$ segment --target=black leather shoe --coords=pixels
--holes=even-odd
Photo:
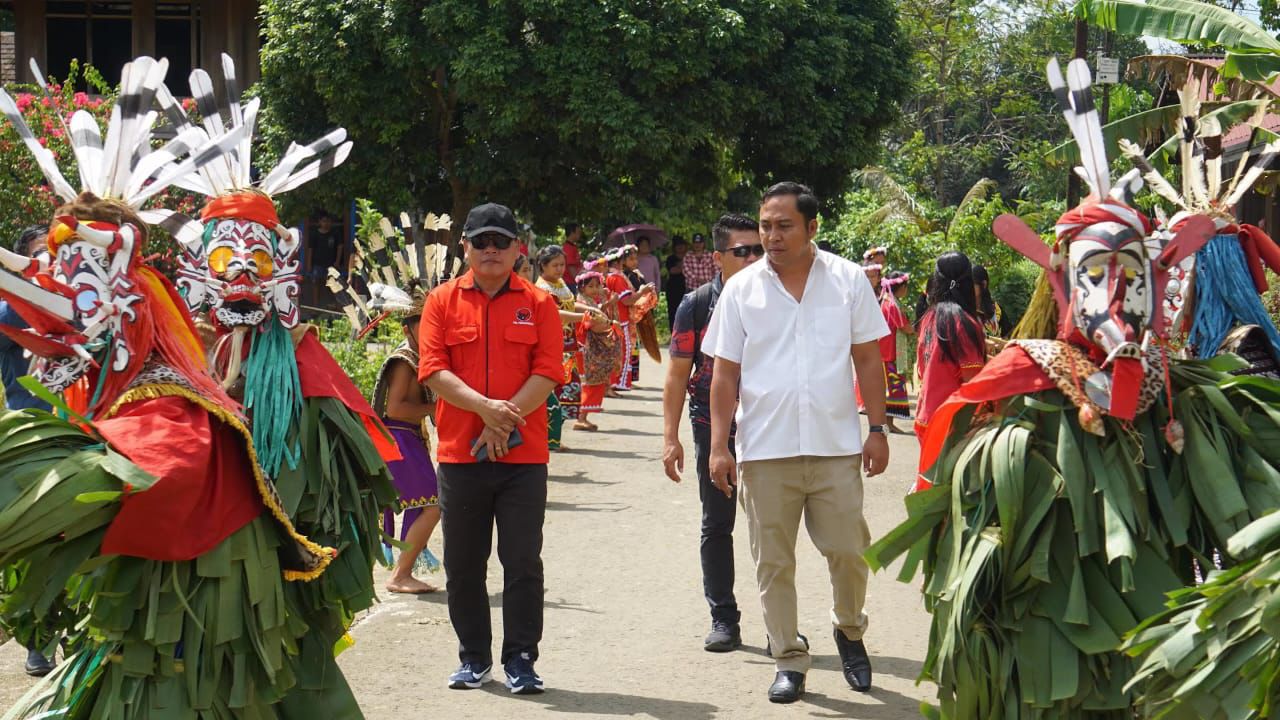
[[[793,671],[778,671],[775,679],[768,692],[768,699],[774,703],[792,703],[798,700],[804,694],[805,674]]]
[[[37,650],[29,650],[24,669],[29,676],[36,677],[43,677],[49,674],[54,668],[54,663]]]
[[[844,677],[852,689],[861,692],[868,692],[872,686],[872,668],[863,640],[849,640],[837,627],[834,631],[835,641],[842,663]]]

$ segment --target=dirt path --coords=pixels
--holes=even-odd
[[[801,631],[811,639],[815,655],[804,701],[794,706],[773,706],[765,698],[774,669],[763,653],[765,638],[743,520],[736,534],[737,586],[746,649],[722,655],[701,650],[710,619],[702,595],[698,555],[699,507],[687,422],[682,423],[689,461],[686,482],[675,486],[661,472],[660,366],[645,361],[642,386],[622,400],[609,400],[597,434],[567,432],[566,443],[573,451],[553,456],[544,555],[547,582],[545,635],[538,669],[550,689],[542,696],[514,697],[497,681],[478,691],[450,691],[444,681],[456,664],[456,640],[449,625],[443,593],[418,597],[388,595],[353,628],[356,645],[339,658],[369,720],[397,720],[408,717],[486,718],[629,717],[668,719],[843,717],[882,720],[919,717],[919,702],[932,697],[932,686],[914,686],[927,641],[927,618],[916,588],[896,582],[892,571],[873,576],[869,594],[871,629],[866,639],[875,669],[875,688],[867,696],[851,691],[841,677],[829,619],[830,590],[823,559],[801,532],[797,575]],[[913,474],[917,443],[912,436],[893,436],[890,472],[867,483],[866,508],[873,535],[879,536],[903,517],[902,496]],[[0,704],[6,708],[30,683],[21,672],[22,652],[11,643],[0,650]],[[490,581],[495,625],[495,655],[501,636],[501,573],[495,557],[491,562]],[[438,532],[432,549],[440,555]],[[442,574],[428,579],[442,585]]]

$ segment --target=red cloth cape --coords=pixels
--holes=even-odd
[[[158,479],[147,491],[123,496],[119,513],[109,527],[102,545],[102,554],[116,554],[165,561],[186,561],[208,552],[260,514],[265,509],[251,473],[245,438],[236,429],[211,416],[207,411],[181,396],[139,400],[125,405],[114,417],[94,423],[97,430],[115,450]]]
[[[364,397],[312,331],[308,331],[296,346],[295,352],[303,396],[308,398],[315,397],[326,397],[336,399],[361,418],[374,444],[384,461],[391,462],[403,459],[399,449],[380,419]]]
[[[954,416],[966,405],[995,401],[1015,396],[1057,388],[1056,384],[1022,348],[1016,345],[1010,345],[987,364],[976,376],[953,393],[935,412],[924,431],[916,487],[917,491],[929,488],[932,484],[923,476],[936,462],[949,434]]]

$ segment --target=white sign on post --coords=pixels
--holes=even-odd
[[[1120,81],[1120,70],[1118,58],[1112,58],[1099,55],[1097,59],[1097,68],[1096,72],[1095,83],[1100,84],[1118,84]]]

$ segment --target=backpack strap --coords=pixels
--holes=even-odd
[[[695,290],[693,297],[694,350],[694,364],[701,365],[701,348],[702,336],[709,319],[712,287],[712,283],[707,283]]]

